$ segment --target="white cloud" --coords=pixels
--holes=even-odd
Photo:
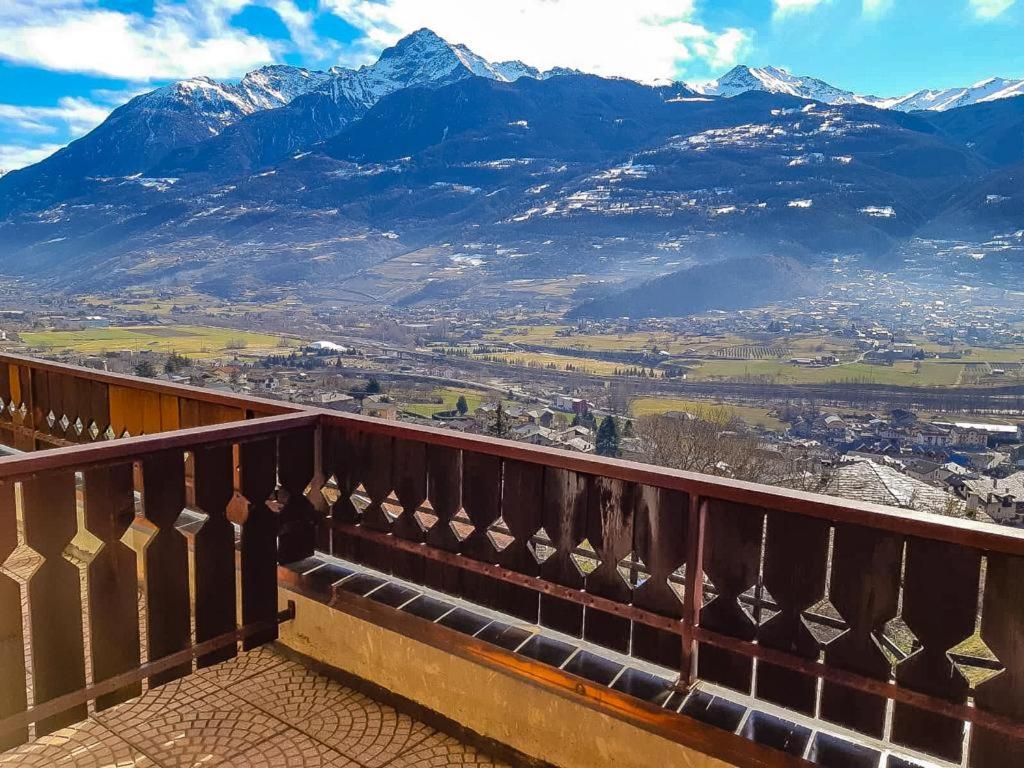
[[[773,16],[779,18],[806,13],[815,10],[818,6],[831,0],[773,0],[774,11]]]
[[[45,158],[62,148],[62,144],[46,144],[34,146],[10,145],[0,145],[0,170],[7,171],[15,170],[33,164]]]
[[[244,0],[190,0],[184,4],[158,0],[152,17],[100,8],[84,0],[47,0],[31,7],[22,0],[5,0],[0,13],[0,57],[17,63],[59,71],[83,72],[136,81],[173,79],[201,74],[217,77],[230,77],[274,60],[276,52],[271,43],[230,26],[230,17],[248,3]],[[286,23],[298,28],[301,20],[291,14]],[[283,8],[294,5],[285,0],[277,4]]]
[[[490,60],[520,59],[539,68],[563,66],[609,76],[624,76],[646,81],[682,76],[689,61],[701,60],[716,68],[734,65],[750,46],[751,32],[734,28],[711,30],[697,21],[693,0],[632,0],[628,2],[596,2],[592,0],[430,0],[385,0],[322,0],[323,6],[365,33],[366,37],[353,56],[364,61],[381,48],[418,29],[427,26],[451,42],[463,43]]]
[[[988,20],[996,18],[1001,15],[1015,4],[1016,0],[969,0],[970,7],[976,17],[983,20]]]
[[[0,104],[0,122],[10,123],[21,130],[42,133],[54,133],[60,130],[74,137],[85,134],[104,120],[111,111],[110,107],[96,104],[87,99],[78,97],[62,97],[56,106],[33,106]]]
[[[893,0],[862,0],[862,13],[864,17],[871,19],[877,19],[883,16],[890,11],[893,5]]]

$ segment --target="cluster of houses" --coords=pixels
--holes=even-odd
[[[923,420],[910,410],[896,409],[884,415],[825,413],[794,417],[784,442],[805,451],[818,451],[830,468],[828,483],[836,494],[885,504],[993,521],[1024,528],[1024,424],[997,424]]]

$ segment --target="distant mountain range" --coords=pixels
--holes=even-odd
[[[621,287],[638,311],[670,313],[680,280],[662,279],[648,297],[630,289],[645,280],[706,264],[726,265],[690,274],[707,287],[735,265],[771,256],[762,278],[738,282],[730,303],[759,300],[785,287],[788,264],[827,264],[839,254],[861,254],[884,264],[914,237],[957,237],[981,243],[1024,229],[1024,99],[999,96],[1013,87],[975,87],[971,96],[928,97],[929,110],[911,111],[906,98],[887,104],[774,68],[737,68],[710,86],[648,85],[565,70],[539,71],[519,62],[492,62],[422,29],[387,49],[372,66],[315,72],[287,66],[264,67],[231,84],[195,77],[137,97],[115,110],[101,126],[38,164],[0,176],[0,272],[71,290],[134,285],[187,286],[227,296],[296,287],[315,300],[380,304],[540,302],[563,308],[589,300],[587,315],[615,313],[605,298]],[[706,287],[702,300],[727,294]],[[978,102],[948,106],[961,97]]]
[[[700,94],[730,97],[750,91],[784,94],[831,104],[865,104],[884,109],[892,109],[907,112],[919,110],[943,111],[964,106],[1024,95],[1024,79],[1013,80],[996,77],[987,79],[970,86],[935,90],[920,90],[898,97],[881,97],[857,94],[812,77],[796,76],[784,69],[770,66],[760,68],[738,65],[718,79],[706,84],[696,84],[688,86]]]

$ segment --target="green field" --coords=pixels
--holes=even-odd
[[[673,412],[686,412],[724,419],[740,418],[752,426],[762,425],[770,429],[783,429],[786,425],[768,413],[767,409],[725,403],[675,398],[644,397],[633,400],[630,405],[631,415],[638,418],[647,415],[657,415]]]
[[[55,351],[68,351],[84,354],[98,354],[115,351],[149,351],[165,353],[175,352],[195,358],[258,357],[282,352],[282,348],[297,346],[298,341],[281,336],[207,326],[182,325],[178,326],[138,326],[101,328],[70,331],[35,331],[21,333],[22,341],[31,347]]]
[[[474,356],[479,359],[494,359],[507,364],[547,368],[554,365],[556,370],[575,371],[597,375],[608,376],[614,375],[615,371],[628,368],[630,364],[624,363],[616,363],[597,359],[536,352],[515,352],[511,353],[494,353]]]
[[[431,393],[431,398],[440,398],[442,403],[415,403],[402,405],[401,410],[426,418],[430,418],[436,413],[455,410],[456,404],[460,395],[465,396],[470,413],[484,402],[489,399],[484,393],[475,390],[456,388],[438,388]]]
[[[957,384],[965,364],[960,361],[947,361],[927,360],[920,362],[919,371],[913,362],[898,362],[891,366],[872,365],[864,363],[853,363],[821,368],[800,367],[776,360],[756,360],[748,361],[717,360],[704,362],[689,377],[697,380],[720,379],[742,379],[746,377],[769,377],[779,384],[806,384],[844,382],[871,383],[910,386],[952,386]]]

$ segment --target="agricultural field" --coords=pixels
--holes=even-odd
[[[542,368],[563,371],[571,371],[604,376],[613,376],[616,371],[628,368],[629,364],[549,353],[519,352],[501,353],[477,354],[473,356],[478,359],[501,362],[511,365]]]
[[[673,356],[746,359],[754,360],[826,354],[849,358],[856,354],[856,345],[849,340],[819,336],[790,336],[761,341],[730,334],[707,336],[693,336],[665,331],[614,333],[578,333],[569,325],[512,326],[505,329],[492,331],[484,336],[487,341],[571,349],[595,352],[640,352],[656,348]]]
[[[450,387],[435,389],[430,395],[431,400],[440,398],[441,402],[403,404],[400,410],[426,418],[430,418],[436,413],[455,410],[456,404],[460,396],[465,396],[470,413],[488,399],[487,394],[477,390]]]
[[[215,327],[187,325],[170,326],[138,326],[99,328],[69,331],[47,330],[20,333],[22,340],[27,346],[53,351],[67,351],[82,354],[97,354],[114,351],[176,353],[200,359],[243,357],[261,357],[271,354],[280,354],[283,350],[300,345],[297,340],[282,336]]]
[[[957,347],[963,354],[962,361],[967,362],[1016,363],[1024,362],[1024,347],[1011,347],[988,348],[984,347]],[[927,353],[940,353],[953,351],[953,347],[929,343],[924,343],[920,345]]]
[[[959,361],[924,360],[919,364],[909,361],[896,363],[891,366],[873,365],[865,363],[853,363],[827,367],[815,368],[795,366],[783,361],[765,360],[740,361],[728,360],[714,360],[703,363],[689,375],[694,380],[729,379],[739,380],[747,378],[765,377],[778,384],[820,384],[840,382],[869,383],[909,386],[953,386],[959,383],[965,365]]]
[[[766,409],[734,404],[676,398],[643,397],[634,399],[630,405],[630,414],[637,418],[648,415],[658,415],[673,412],[686,412],[722,419],[740,418],[752,426],[762,425],[770,429],[781,430],[787,426]]]

